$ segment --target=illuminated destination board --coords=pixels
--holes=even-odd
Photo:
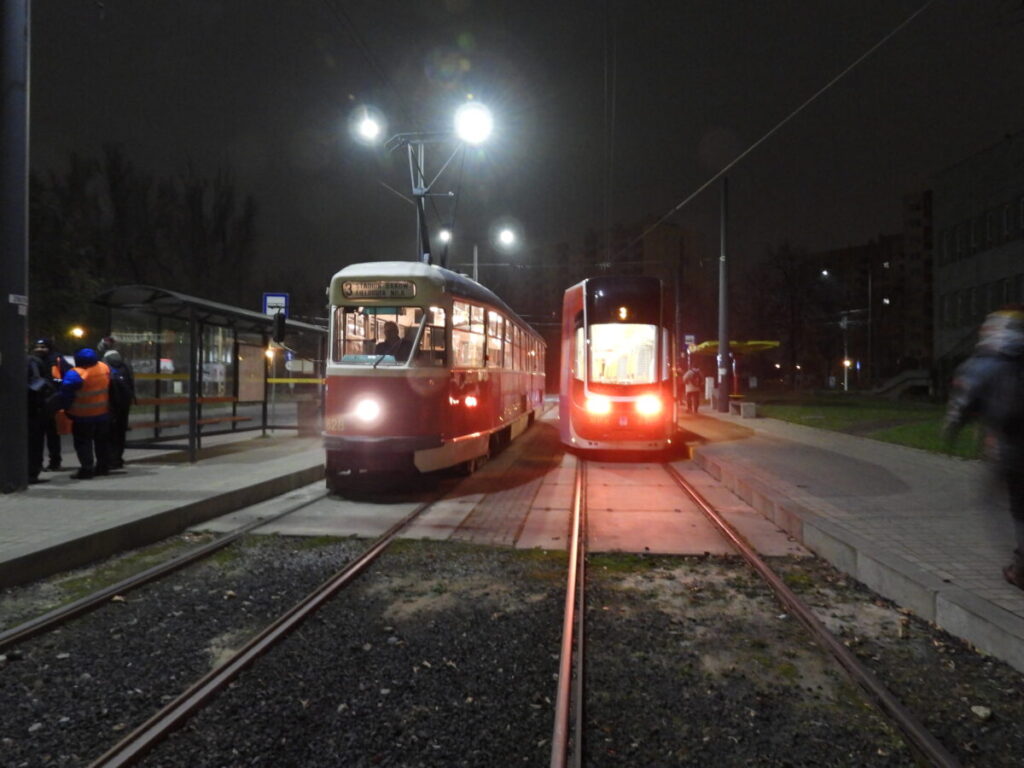
[[[413,298],[416,294],[416,287],[414,282],[403,280],[373,280],[359,281],[351,280],[343,282],[342,287],[343,294],[346,298],[355,299],[380,298],[384,299],[403,298]]]

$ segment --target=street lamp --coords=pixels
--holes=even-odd
[[[487,140],[493,129],[493,118],[489,109],[479,102],[468,101],[456,110],[452,131],[397,133],[383,143],[386,149],[393,152],[404,146],[407,150],[413,200],[417,211],[417,244],[418,260],[428,264],[432,263],[431,247],[426,214],[426,197],[455,198],[455,191],[439,192],[433,191],[438,181],[460,152],[468,145],[477,145]],[[386,133],[386,123],[380,113],[370,107],[360,106],[350,118],[350,129],[354,137],[362,143],[378,143]],[[425,149],[427,144],[451,143],[454,139],[456,146],[432,180],[427,181]],[[441,260],[441,266],[446,266],[447,254],[446,248]],[[450,231],[446,240],[442,234],[441,241],[446,243],[451,239]]]

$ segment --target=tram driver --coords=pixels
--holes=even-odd
[[[384,324],[384,339],[375,346],[375,354],[382,355],[391,355],[398,361],[405,361],[410,353],[412,344],[410,340],[400,338],[398,324],[392,321],[389,321]]]

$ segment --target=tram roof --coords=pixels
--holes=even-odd
[[[157,287],[142,285],[127,285],[116,287],[103,292],[94,299],[94,303],[114,309],[137,310],[161,317],[173,318],[187,321],[192,317],[205,324],[235,328],[242,331],[265,332],[272,328],[273,318],[262,313],[216,302]],[[294,330],[325,334],[326,328],[290,319],[286,319],[286,326]]]
[[[468,276],[434,265],[409,261],[383,261],[381,262],[366,262],[349,265],[335,274],[331,280],[358,278],[419,278],[431,281],[440,290],[454,295],[494,306],[512,317],[539,336],[536,331],[501,299],[489,289]]]

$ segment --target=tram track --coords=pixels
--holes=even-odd
[[[399,532],[439,500],[444,494],[440,494],[435,498],[421,503],[379,537],[356,558],[290,608],[268,627],[254,637],[232,656],[188,688],[91,764],[96,768],[110,768],[134,764],[207,702],[230,684],[244,669],[294,631],[328,600],[365,570],[384,550],[394,542]]]
[[[355,540],[246,538],[256,529],[279,521],[324,499],[328,494],[319,492],[280,511],[252,520],[215,540],[6,631],[6,653],[0,655],[0,668],[4,673],[0,699],[12,714],[7,726],[20,721],[34,740],[55,745],[32,751],[47,760],[56,755],[73,764],[81,764],[82,751],[96,756],[135,722],[140,722],[176,694],[190,677],[208,684],[202,696],[211,696],[218,688],[217,679],[241,653],[250,652],[242,667],[295,627],[303,617],[297,607],[282,613],[278,599],[286,599],[312,577],[305,589],[321,584],[300,603],[339,589],[393,540],[395,534],[444,495],[444,489],[418,505],[364,551],[354,554]],[[336,571],[329,561],[338,556],[347,565],[325,582],[315,574],[326,565]],[[253,638],[224,662],[210,661],[227,653],[244,638]],[[13,731],[5,727],[1,747],[14,746]],[[167,635],[164,626],[186,627],[185,634]],[[150,727],[147,738],[167,735]],[[89,613],[103,604],[111,610]],[[274,560],[261,565],[269,554]],[[110,685],[115,693],[102,692]]]
[[[0,652],[23,641],[56,628],[106,603],[112,598],[126,593],[162,578],[182,568],[212,556],[239,540],[247,534],[261,527],[274,523],[327,497],[328,493],[325,491],[266,517],[259,517],[205,544],[188,550],[172,558],[47,612],[0,632]]]
[[[696,505],[771,590],[777,600],[811,635],[816,643],[833,658],[884,720],[897,730],[918,761],[943,768],[951,768],[961,764],[939,741],[836,636],[817,619],[812,610],[756,552],[750,545],[700,493],[670,464],[662,464],[663,468],[682,492]],[[589,746],[584,743],[585,705],[589,693],[584,690],[586,646],[583,635],[584,622],[579,617],[587,614],[584,574],[586,557],[586,461],[580,458],[576,480],[570,538],[569,569],[557,692],[557,701],[550,764],[553,768],[582,765]],[[588,763],[601,763],[588,758]]]

